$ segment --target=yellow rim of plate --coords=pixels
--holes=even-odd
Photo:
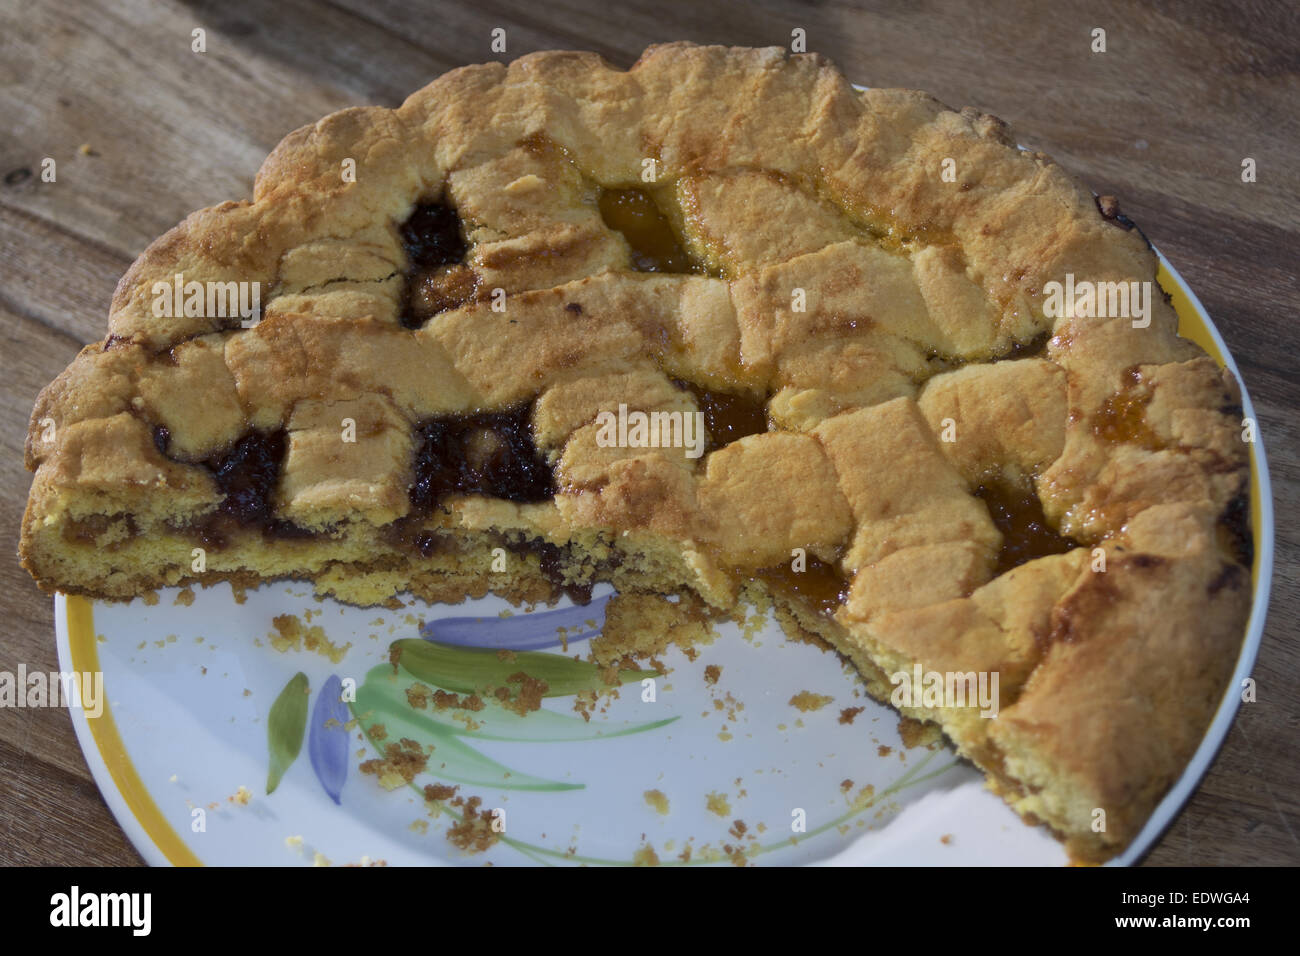
[[[113,782],[133,816],[167,860],[177,866],[199,866],[204,865],[184,842],[162,814],[128,755],[107,700],[104,700],[102,713],[97,717],[85,717],[95,744]],[[99,672],[99,664],[93,620],[93,603],[81,595],[67,595],[65,601],[69,653],[73,668],[76,673]]]
[[[128,755],[106,700],[101,716],[86,719],[93,738],[110,776],[130,811],[146,834],[173,866],[199,866],[204,865],[180,837],[162,814]],[[1179,334],[1200,346],[1221,367],[1226,366],[1225,356],[1210,331],[1207,317],[1194,304],[1184,283],[1171,274],[1162,261],[1157,270],[1157,282],[1170,296],[1179,320]],[[65,598],[68,641],[72,669],[78,672],[98,672],[99,666],[93,622],[93,603],[85,597],[68,594]],[[1251,477],[1251,525],[1255,548],[1252,570],[1252,594],[1257,588],[1261,556],[1262,526],[1261,491],[1255,446],[1252,442],[1250,453]]]

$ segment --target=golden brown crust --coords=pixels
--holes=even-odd
[[[821,57],[671,43],[651,48],[626,72],[586,53],[547,53],[449,72],[394,109],[347,109],[286,136],[258,172],[253,199],[198,211],[150,246],[117,285],[105,344],[90,346],[38,397],[25,452],[35,476],[23,528],[23,561],[42,587],[119,597],[177,581],[300,575],[348,601],[381,603],[403,588],[435,600],[483,591],[477,568],[491,543],[539,540],[628,587],[692,591],[725,609],[745,590],[735,570],[779,566],[800,549],[838,568],[851,585],[838,615],[817,625],[879,685],[882,667],[999,671],[1004,716],[991,722],[951,708],[904,710],[938,723],[1017,808],[1062,832],[1078,857],[1105,858],[1129,841],[1200,740],[1231,662],[1248,609],[1248,576],[1218,525],[1248,487],[1235,383],[1178,332],[1175,312],[1157,291],[1148,323],[1046,315],[1044,291],[1050,281],[1154,282],[1155,259],[1140,234],[1100,214],[1091,194],[1044,155],[1021,152],[1000,120],[904,90],[857,91]],[[409,516],[416,424],[430,417],[502,410],[532,401],[534,440],[556,470],[557,496],[541,505],[452,497],[399,541],[390,532]],[[287,429],[287,453],[271,505],[274,516],[330,543],[234,534],[201,572],[190,567],[191,528],[222,501],[210,466],[248,432]],[[609,448],[598,441],[596,416],[616,408],[692,415],[700,405],[677,382],[761,399],[771,428],[694,459],[664,448]],[[469,252],[448,285],[461,301],[412,331],[400,323],[408,265],[399,228],[418,202],[441,198],[459,211]],[[633,249],[597,208],[600,189],[643,188],[648,162],[657,174],[650,186],[697,274],[648,274],[633,270]],[[996,573],[1004,537],[975,491],[997,481],[1035,490],[1048,522],[1087,547]],[[154,315],[155,283],[259,283],[262,320],[246,330],[237,316]],[[535,557],[528,577],[497,588],[516,597],[544,596]],[[412,567],[409,533],[453,544]],[[1094,832],[1090,812],[1106,808],[1111,828]],[[1111,555],[1098,573],[1090,548]],[[337,441],[349,421],[356,441]]]

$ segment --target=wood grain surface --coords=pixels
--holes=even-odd
[[[1114,2],[1085,9],[1027,1],[952,5],[894,0],[875,4],[637,0],[631,3],[486,0],[425,5],[404,0],[258,0],[248,3],[151,3],[144,0],[0,0],[0,355],[0,541],[8,542],[0,568],[0,670],[57,669],[51,605],[13,558],[29,483],[21,451],[33,399],[85,343],[103,338],[109,299],[120,275],[151,240],[196,208],[249,196],[259,163],[284,134],[343,106],[393,104],[451,67],[551,48],[595,50],[624,68],[650,43],[679,39],[739,45],[788,45],[794,28],[806,30],[808,48],[830,56],[856,83],[926,89],[951,106],[971,105],[1006,118],[1023,144],[1047,151],[1102,194],[1113,194],[1198,292],[1236,357],[1257,409],[1272,474],[1278,534],[1270,618],[1257,665],[1258,703],[1245,705],[1202,786],[1145,861],[1149,864],[1300,864],[1300,763],[1297,759],[1298,550],[1297,359],[1300,119],[1300,12],[1294,3]],[[139,859],[101,800],[63,709],[0,710],[0,864],[135,864]],[[506,29],[507,54],[490,52],[490,30]],[[1090,52],[1090,31],[1106,29],[1107,52]],[[207,30],[207,53],[191,52],[191,30]],[[58,162],[55,184],[39,179],[46,156]],[[1257,182],[1241,182],[1244,157],[1257,161]]]

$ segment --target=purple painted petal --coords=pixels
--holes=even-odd
[[[448,617],[421,623],[419,630],[423,639],[456,646],[504,649],[520,651],[545,649],[587,639],[598,635],[603,624],[606,603],[612,594],[592,600],[588,605],[562,608],[541,612],[521,613],[506,617]],[[561,641],[559,628],[566,630],[565,641]],[[595,621],[595,627],[589,626],[588,621]]]
[[[326,792],[336,804],[340,804],[340,794],[347,776],[348,750],[348,735],[344,726],[350,719],[348,708],[341,698],[342,685],[338,675],[331,675],[322,686],[309,722],[308,748],[311,765]]]

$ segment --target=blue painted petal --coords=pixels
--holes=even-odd
[[[421,637],[427,640],[455,646],[514,650],[519,651],[550,648],[591,638],[599,634],[604,620],[605,606],[612,593],[592,600],[588,605],[562,608],[540,612],[520,613],[507,617],[450,617],[423,622],[419,628]],[[561,641],[559,628],[566,630],[565,641]]]
[[[322,686],[309,722],[308,749],[311,765],[326,792],[338,805],[347,774],[348,754],[348,736],[345,725],[351,718],[347,705],[341,700],[342,685],[338,675],[331,675]]]

